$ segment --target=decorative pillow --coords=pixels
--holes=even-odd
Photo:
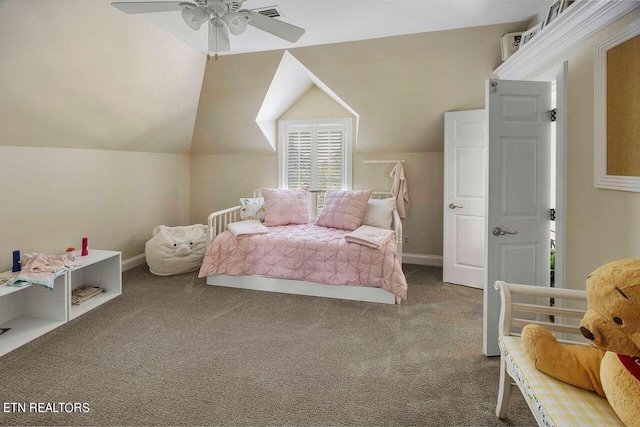
[[[365,225],[380,228],[391,229],[393,215],[393,211],[396,207],[396,198],[394,197],[383,199],[371,199],[368,201],[361,225]]]
[[[264,198],[241,198],[240,201],[241,205],[240,218],[242,220],[258,220],[264,222],[265,216]]]
[[[267,226],[274,226],[292,224],[305,224],[309,222],[309,215],[307,206],[308,200],[308,191],[303,189],[287,190],[283,190],[264,188],[263,191],[265,210],[265,219],[264,224]]]
[[[353,230],[357,229],[361,224],[372,190],[359,190],[355,191],[343,190],[328,190],[325,196],[323,209],[316,223],[318,225],[334,228]]]

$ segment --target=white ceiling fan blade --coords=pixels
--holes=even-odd
[[[177,11],[181,11],[182,9],[181,4],[193,4],[185,1],[165,2],[159,2],[112,2],[111,5],[125,13],[132,14]],[[197,7],[194,3],[193,7]]]
[[[209,21],[209,52],[213,52],[215,53],[219,52],[230,51],[230,44],[228,28],[221,22],[218,22],[222,25],[216,25],[217,19],[213,19]]]
[[[242,14],[246,14],[250,17],[248,24],[259,29],[274,35],[278,37],[293,43],[297,42],[305,32],[305,30],[299,27],[263,15],[257,12],[245,9],[238,12]]]

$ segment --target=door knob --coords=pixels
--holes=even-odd
[[[451,202],[448,206],[450,209],[463,208],[463,206],[459,206],[452,203]]]
[[[500,227],[496,227],[492,229],[492,234],[495,236],[501,236],[507,234],[513,235],[517,235],[518,233],[517,231],[511,232],[505,231],[500,228]]]

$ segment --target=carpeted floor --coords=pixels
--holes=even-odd
[[[482,356],[482,291],[440,282],[441,268],[404,265],[410,288],[408,302],[395,306],[211,287],[195,273],[169,277],[152,276],[144,265],[123,274],[123,295],[30,343],[0,358],[0,425],[368,425],[467,426],[536,425],[523,398],[517,392],[512,396],[507,420],[498,420],[494,413],[499,372],[499,359]],[[6,412],[8,402],[33,403],[75,402],[88,404],[88,412],[26,413]]]

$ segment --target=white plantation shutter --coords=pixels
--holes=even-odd
[[[345,163],[346,151],[346,126],[342,124],[313,124],[309,125],[287,125],[284,132],[285,145],[283,149],[285,153],[285,166],[284,170],[285,182],[283,182],[285,188],[304,188],[314,190],[341,189],[347,186]]]
[[[324,199],[324,190],[333,189],[351,189],[351,167],[350,162],[351,140],[351,119],[327,119],[325,120],[286,120],[280,121],[278,147],[279,156],[278,177],[278,184],[280,188],[318,190],[317,198],[311,196],[310,205],[310,213],[320,212],[322,208]]]
[[[310,125],[289,130],[286,135],[286,156],[287,160],[286,169],[287,188],[304,188],[309,189],[312,185],[312,141],[313,129]]]
[[[343,173],[344,128],[339,126],[318,126],[316,130],[316,145],[317,143],[316,156],[317,166],[315,188],[320,190],[335,189],[342,189]]]

